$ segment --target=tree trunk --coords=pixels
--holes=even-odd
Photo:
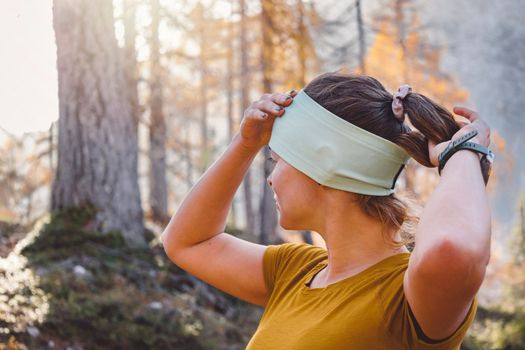
[[[272,169],[272,163],[268,159],[270,156],[270,151],[267,144],[264,148],[264,154],[263,173],[265,181],[263,181],[263,194],[260,205],[260,229],[259,236],[262,244],[271,244],[278,241],[277,230],[277,210],[273,196],[273,192],[266,180],[270,174]],[[273,91],[271,72],[273,52],[272,37],[275,33],[273,31],[271,11],[273,4],[269,1],[261,0],[261,25],[262,39],[261,62],[263,81],[263,91],[269,93]]]
[[[298,36],[295,35],[298,49],[297,51],[298,59],[298,66],[299,70],[298,75],[298,83],[300,87],[304,87],[306,83],[305,73],[306,75],[306,54],[305,41],[308,35],[305,23],[305,11],[304,7],[303,0],[297,0],[298,24]]]
[[[167,192],[166,169],[166,126],[163,111],[162,67],[160,61],[159,25],[160,21],[160,7],[159,0],[151,0],[151,26],[150,49],[151,78],[150,85],[151,92],[150,103],[150,118],[149,139],[150,143],[149,152],[150,167],[149,178],[149,201],[151,212],[151,218],[155,221],[161,223],[166,223],[169,219],[167,215]]]
[[[211,149],[209,139],[207,107],[208,103],[207,78],[208,71],[207,64],[207,53],[209,49],[207,42],[207,34],[208,36],[206,25],[208,19],[206,18],[204,5],[199,1],[196,6],[197,41],[198,41],[200,50],[198,67],[200,84],[199,88],[200,94],[199,105],[201,109],[200,112],[201,149],[201,156],[200,169],[202,174],[207,170],[211,157]]]
[[[193,187],[194,183],[193,182],[193,175],[194,169],[192,155],[192,148],[190,128],[190,123],[183,123],[184,137],[184,143],[183,150],[186,162],[186,182],[189,191]]]
[[[54,0],[53,19],[57,48],[57,63],[59,90],[59,124],[57,169],[52,191],[52,210],[58,210],[88,201],[98,208],[95,223],[98,231],[120,230],[128,244],[135,246],[145,245],[143,220],[137,172],[137,138],[133,124],[131,109],[126,97],[124,71],[121,64],[114,32],[114,23],[112,3],[105,0]]]
[[[359,49],[359,61],[360,69],[362,74],[366,74],[365,60],[366,50],[364,31],[362,16],[361,2],[360,0],[356,0],[355,7],[356,5],[357,27],[358,31]]]
[[[233,97],[234,93],[234,88],[233,81],[235,76],[234,59],[234,39],[235,37],[233,20],[228,23],[227,63],[227,76],[226,80],[227,88],[227,107],[228,129],[228,140],[231,141],[236,133],[236,123],[234,115]],[[229,219],[229,225],[236,227],[236,221],[235,198],[232,201]],[[231,8],[231,18],[234,14],[233,7],[234,9],[234,2],[230,2]]]
[[[246,36],[246,25],[245,0],[239,0],[240,26],[240,40],[241,68],[240,77],[241,87],[240,85],[241,93],[241,117],[244,113],[244,110],[249,106],[249,80],[247,43]],[[245,212],[247,223],[246,230],[251,233],[255,233],[255,220],[252,202],[251,185],[251,169],[248,169],[243,180],[243,185],[245,200]]]
[[[123,21],[124,29],[124,47],[123,58],[125,70],[126,84],[129,103],[131,107],[131,114],[136,134],[138,131],[138,126],[141,114],[141,111],[138,100],[138,70],[136,56],[136,47],[135,42],[137,33],[135,24],[136,18],[136,0],[125,0],[124,5]]]

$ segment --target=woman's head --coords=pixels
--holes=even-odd
[[[318,76],[303,89],[311,98],[326,109],[348,122],[399,145],[420,164],[431,167],[428,151],[428,139],[438,143],[449,140],[459,127],[451,113],[428,98],[416,92],[409,93],[402,102],[406,114],[410,122],[417,130],[413,130],[402,120],[396,118],[392,109],[393,95],[377,80],[369,76],[329,72]],[[346,192],[363,212],[383,223],[384,232],[398,231],[404,225],[411,228],[418,218],[409,214],[411,207],[408,198],[401,199],[394,194],[387,196],[373,196]],[[293,184],[279,178],[276,183],[286,182],[286,194],[284,188],[273,188],[281,201],[294,199],[295,207],[304,208],[299,210],[308,211],[308,203],[316,203],[315,196],[322,193],[315,187],[319,184],[284,162],[280,162],[284,164],[278,171],[288,175],[294,174],[297,181]],[[400,232],[405,239],[397,245],[411,243],[411,232]],[[289,188],[289,185],[300,188],[300,194]],[[300,221],[299,214],[309,214],[296,212],[295,220]],[[288,211],[291,206],[286,207],[288,217]],[[278,178],[277,174],[271,176]]]

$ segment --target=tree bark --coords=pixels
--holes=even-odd
[[[233,83],[235,75],[234,60],[234,42],[235,34],[233,21],[229,21],[228,26],[227,61],[226,59],[227,67],[227,76],[226,80],[227,88],[227,107],[228,129],[228,140],[232,140],[236,131],[236,123],[234,115],[233,94],[234,96],[234,83]],[[229,224],[234,227],[236,227],[236,221],[235,198],[233,199],[231,207]],[[231,18],[234,14],[234,2],[230,2],[231,8]]]
[[[245,0],[239,0],[240,26],[240,40],[241,70],[240,74],[241,106],[241,117],[244,113],[244,110],[249,106],[249,82],[248,59],[248,50],[246,36],[246,25]],[[245,212],[247,223],[246,230],[251,233],[255,233],[255,221],[252,201],[251,184],[251,169],[248,169],[243,180],[243,185],[245,200]]]
[[[141,114],[141,109],[139,105],[138,94],[138,70],[136,56],[136,46],[135,42],[137,33],[135,24],[136,18],[136,0],[125,0],[124,5],[123,21],[124,29],[124,45],[123,60],[125,69],[126,85],[128,94],[128,98],[131,109],[132,118],[136,134],[138,131],[138,126]]]
[[[355,4],[356,8],[357,25],[359,45],[359,53],[358,51],[360,69],[362,74],[366,74],[365,60],[366,50],[364,31],[362,16],[361,1],[357,0]]]
[[[262,244],[271,244],[278,242],[277,229],[277,210],[273,196],[273,192],[266,180],[272,171],[272,163],[268,159],[270,156],[270,151],[267,144],[264,148],[264,153],[263,174],[264,178],[263,185],[263,195],[260,204],[260,229],[259,236]],[[263,81],[263,91],[271,93],[273,89],[273,83],[270,69],[274,66],[272,61],[273,53],[272,36],[276,34],[273,31],[271,11],[274,5],[271,1],[261,0],[261,25],[262,39],[261,62]]]
[[[169,220],[167,212],[167,191],[166,168],[166,125],[163,110],[162,66],[160,60],[159,23],[160,25],[160,7],[159,0],[151,0],[151,26],[150,49],[151,78],[150,85],[151,92],[150,101],[150,118],[149,139],[150,143],[149,152],[150,167],[149,178],[149,201],[151,213],[151,218],[155,221],[161,223],[165,223]]]
[[[95,220],[96,229],[102,232],[120,230],[128,244],[135,246],[145,246],[143,219],[138,182],[137,163],[137,135],[134,131],[131,109],[125,94],[125,78],[114,33],[114,23],[112,3],[105,0],[54,0],[53,21],[57,47],[57,61],[59,97],[59,124],[57,169],[52,191],[52,210],[58,210],[88,202],[92,203],[98,210]]]
[[[201,148],[201,156],[200,167],[201,173],[205,172],[209,166],[212,154],[211,153],[211,146],[209,141],[208,108],[208,97],[207,76],[208,72],[207,53],[209,49],[207,42],[208,31],[206,25],[208,19],[206,18],[204,5],[199,1],[196,5],[196,23],[197,29],[196,33],[200,51],[198,64],[200,85],[199,86],[200,100],[199,98],[200,114]]]
[[[296,40],[298,49],[297,51],[298,59],[298,66],[299,70],[298,75],[298,83],[301,88],[306,84],[306,80],[305,76],[306,72],[306,52],[305,41],[308,36],[307,29],[305,23],[305,11],[304,7],[303,0],[297,0],[298,26],[298,36],[296,36]]]

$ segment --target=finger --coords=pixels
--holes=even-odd
[[[278,116],[279,116],[283,113],[284,109],[284,107],[277,104],[270,100],[266,99],[263,99],[258,101],[254,107],[258,109],[271,115]]]
[[[293,97],[297,95],[299,93],[294,89],[293,89],[289,91],[288,90],[287,94]]]
[[[265,120],[269,117],[268,113],[267,113],[256,108],[248,108],[245,112],[244,118],[260,119]]]
[[[271,101],[279,105],[286,106],[288,106],[293,100],[293,96],[289,94],[279,93],[274,93],[271,97]]]
[[[454,113],[462,116],[468,119],[472,122],[480,118],[479,114],[475,111],[468,108],[459,106],[455,106],[453,109],[453,111]]]
[[[470,124],[471,123],[456,120],[456,122],[460,128],[463,128],[465,126]]]

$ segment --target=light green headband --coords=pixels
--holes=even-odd
[[[386,196],[394,192],[395,182],[410,157],[404,149],[390,141],[356,126],[344,120],[326,109],[311,98],[302,89],[295,97],[282,116],[275,119],[269,144],[270,148],[288,163],[317,182],[326,186],[346,191],[377,196]]]

